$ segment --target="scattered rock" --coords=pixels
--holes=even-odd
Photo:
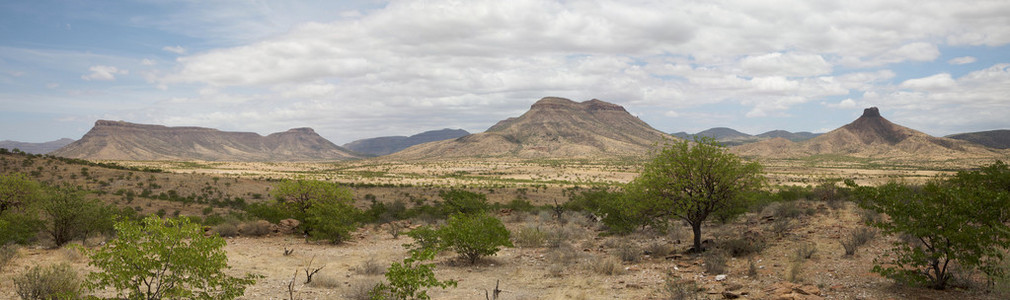
[[[726,291],[722,293],[722,296],[726,299],[737,299],[741,297],[741,295],[728,291]]]
[[[718,275],[716,275],[715,278],[716,281],[722,281],[726,280],[727,276],[728,275],[722,274]]]

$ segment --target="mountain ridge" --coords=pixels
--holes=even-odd
[[[596,99],[580,102],[558,97],[545,97],[532,104],[529,110],[520,116],[501,120],[484,132],[473,134],[450,140],[420,144],[390,155],[393,159],[413,159],[447,157],[508,157],[531,158],[621,156],[640,156],[646,154],[655,144],[672,137],[655,129],[626,111],[622,106]]]
[[[464,129],[446,129],[427,131],[409,136],[389,136],[361,139],[342,145],[342,147],[361,153],[378,156],[391,154],[418,144],[449,139],[454,139],[471,134]]]
[[[57,140],[38,143],[24,142],[8,140],[0,141],[0,148],[11,150],[17,149],[30,154],[47,154],[65,146],[75,141],[75,140],[67,138],[62,138]]]
[[[131,123],[122,121],[97,120],[94,127],[79,140],[52,152],[52,155],[72,158],[106,160],[196,160],[219,161],[310,161],[355,159],[361,157],[349,150],[339,147],[318,135],[311,127],[294,128],[264,136],[251,132],[229,132],[210,128],[186,126],[172,127],[161,125]]]

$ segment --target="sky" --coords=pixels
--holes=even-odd
[[[412,134],[449,127],[481,132],[503,119],[521,115],[536,101],[549,95],[580,101],[598,99],[619,105],[660,131],[693,133],[714,127],[730,127],[752,135],[772,130],[827,132],[856,119],[865,107],[876,106],[890,121],[937,136],[1010,127],[1010,1],[940,1],[906,0],[802,1],[777,0],[683,1],[424,0],[258,1],[167,1],[163,0],[65,1],[0,1],[0,140],[39,142],[65,138],[79,139],[100,119],[173,126],[196,126],[266,134],[306,126],[338,145],[362,138]]]

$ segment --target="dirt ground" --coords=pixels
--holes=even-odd
[[[819,202],[801,202],[799,206],[809,213],[793,219],[791,228],[780,236],[772,233],[768,213],[749,213],[731,224],[705,226],[706,239],[722,240],[750,236],[766,236],[769,246],[758,254],[728,259],[725,280],[717,281],[717,274],[705,273],[706,259],[699,255],[685,254],[691,237],[689,228],[677,228],[665,234],[649,231],[623,236],[601,236],[598,225],[579,215],[569,214],[560,222],[547,213],[536,214],[514,213],[500,216],[517,241],[517,247],[506,249],[473,265],[461,261],[451,251],[436,257],[436,275],[440,280],[452,279],[459,282],[456,288],[428,290],[433,299],[481,299],[498,284],[502,292],[499,299],[672,299],[669,282],[692,282],[700,288],[699,299],[723,299],[727,292],[745,299],[888,299],[1002,299],[997,295],[958,289],[942,291],[896,286],[889,280],[870,272],[874,258],[881,257],[893,237],[878,237],[859,249],[854,257],[843,257],[844,251],[838,240],[861,224],[852,203],[834,210]],[[383,280],[383,275],[371,269],[383,269],[407,256],[402,244],[412,241],[408,236],[394,238],[386,226],[368,226],[357,231],[351,241],[338,245],[308,243],[299,236],[274,234],[264,237],[228,237],[226,249],[233,276],[249,273],[265,276],[248,289],[242,299],[289,299],[288,284],[294,279],[295,299],[359,299],[367,288]],[[83,272],[94,270],[87,265],[87,257],[72,248],[53,249],[21,248],[18,258],[0,273],[0,298],[16,299],[11,278],[30,265],[69,262]],[[519,232],[533,228],[562,237],[556,245],[548,241],[537,247],[519,247]],[[816,249],[812,257],[801,261],[794,284],[787,280],[796,249],[810,243]],[[646,251],[658,248],[657,244],[668,246],[672,253],[662,255],[647,255]],[[305,284],[305,269],[320,268],[310,284]],[[748,275],[751,260],[756,267],[756,276]],[[96,291],[97,295],[112,296],[111,291]],[[284,249],[294,250],[290,255],[284,255]]]

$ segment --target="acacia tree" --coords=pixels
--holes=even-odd
[[[42,185],[31,179],[26,174],[20,173],[0,174],[0,214],[10,209],[21,208],[41,198],[42,194]]]
[[[761,175],[762,167],[756,162],[746,163],[739,157],[726,151],[726,149],[710,138],[696,138],[694,142],[683,140],[669,143],[658,152],[651,162],[647,163],[639,176],[629,184],[628,190],[639,199],[635,209],[641,216],[662,222],[670,218],[679,218],[690,224],[694,234],[694,251],[702,251],[702,224],[711,215],[722,213],[738,213],[743,211],[734,208],[746,204],[744,193],[758,189],[764,184],[765,178]]]

